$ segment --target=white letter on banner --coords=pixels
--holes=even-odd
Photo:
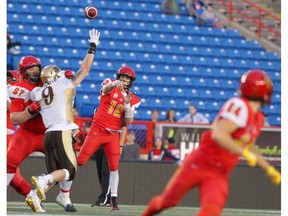
[[[183,141],[181,142],[180,143],[180,155],[181,155],[180,159],[183,160],[186,156],[188,154],[192,151],[196,149],[197,147],[198,149],[199,143],[200,142],[188,142],[188,148],[186,148],[187,143]]]

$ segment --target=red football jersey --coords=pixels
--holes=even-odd
[[[10,118],[10,112],[7,112],[7,116],[6,114],[7,118],[7,121],[6,119],[7,125],[7,135],[15,134],[14,133],[14,126],[11,121]]]
[[[259,135],[264,124],[264,114],[260,111],[256,113],[253,112],[252,109],[245,98],[238,97],[234,97],[227,101],[223,106],[218,114],[216,118],[215,125],[219,119],[224,118],[230,119],[232,121],[237,124],[238,128],[232,135],[239,145],[245,146],[254,144],[254,143]],[[239,156],[233,153],[232,153],[218,145],[216,142],[211,139],[211,130],[210,130],[203,133],[201,138],[200,147],[205,153],[206,159],[212,164],[218,167],[222,167],[229,170],[235,167],[238,162]]]
[[[6,121],[7,127],[7,135],[15,134],[14,133],[14,126],[11,121],[10,118],[10,113],[8,110],[6,115],[7,119]],[[9,89],[11,86],[9,83],[7,86],[7,94],[9,90]],[[7,95],[7,102],[11,103],[11,101],[9,97]]]
[[[125,96],[116,86],[112,91],[107,94],[103,94],[102,89],[101,90],[100,92],[101,96],[99,106],[97,110],[94,115],[93,121],[96,121],[98,125],[102,126],[102,127],[111,129],[115,130],[119,130],[121,127],[122,121],[125,115],[124,102],[124,98]],[[134,96],[130,103],[131,107],[133,110],[139,106],[141,102],[141,101],[135,94]],[[113,82],[113,80],[109,78],[106,78],[102,83],[102,88],[109,83]]]
[[[23,111],[28,106],[32,103],[31,96],[31,92],[36,86],[30,82],[22,81],[10,87],[9,92],[9,96],[11,100],[10,113]],[[26,130],[33,133],[40,134],[44,134],[45,130],[46,130],[42,120],[42,118],[40,114],[39,114],[35,117],[27,121],[21,125],[19,126]],[[53,115],[53,113],[50,114]]]

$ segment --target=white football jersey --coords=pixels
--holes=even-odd
[[[220,113],[221,116],[234,122],[237,126],[241,128],[246,126],[247,125],[248,117],[248,109],[246,104],[241,98],[237,97],[234,97],[230,99],[224,104],[222,109]]]
[[[57,131],[79,129],[78,125],[74,123],[73,114],[73,109],[74,98],[76,91],[76,87],[71,80],[66,78],[63,70],[58,73],[59,78],[53,81],[48,84],[43,85],[43,87],[35,87],[31,93],[31,99],[40,103],[41,108],[40,112],[47,131]]]

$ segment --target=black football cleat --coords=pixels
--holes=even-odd
[[[117,197],[111,197],[111,209],[112,211],[119,210],[118,203],[118,201]]]

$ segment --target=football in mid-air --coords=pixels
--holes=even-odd
[[[89,19],[93,19],[97,17],[98,13],[98,11],[96,7],[92,6],[87,6],[84,11],[85,17]]]

